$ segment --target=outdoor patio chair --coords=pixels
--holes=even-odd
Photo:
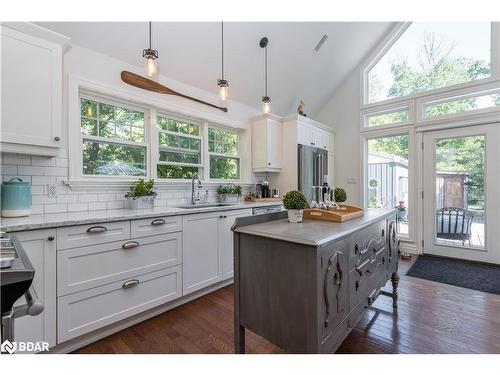
[[[436,210],[436,224],[437,238],[462,241],[463,246],[467,240],[471,245],[471,231],[473,218],[474,216],[472,212],[462,208],[452,207],[447,207]]]

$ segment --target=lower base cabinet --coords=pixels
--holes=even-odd
[[[124,280],[58,298],[58,342],[60,343],[92,331],[162,304],[166,303],[182,296],[181,281],[182,283],[181,266],[177,266],[137,276],[131,279]]]
[[[36,316],[26,316],[15,319],[14,333],[16,341],[29,342],[48,342],[50,347],[56,345],[56,251],[55,230],[50,229],[48,230],[42,230],[21,232],[15,233],[20,241],[35,270],[33,285],[38,296],[44,305],[44,309],[42,313]],[[26,303],[25,297],[21,297],[16,303],[15,306],[21,305]]]
[[[183,294],[185,295],[201,289],[220,281],[233,277],[233,235],[231,228],[236,218],[244,216],[248,216],[253,213],[250,209],[188,215],[183,218]]]

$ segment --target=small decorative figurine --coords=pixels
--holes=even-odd
[[[303,111],[305,106],[305,104],[303,100],[300,100],[298,109],[297,110],[299,115],[301,115],[305,117],[307,117],[307,113],[306,115]]]

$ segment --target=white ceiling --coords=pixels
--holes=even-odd
[[[260,108],[261,98],[264,93],[264,51],[259,46],[260,37],[269,37],[269,94],[272,100],[272,112],[279,115],[288,115],[296,112],[299,100],[304,100],[306,113],[314,114],[328,100],[340,83],[392,26],[390,22],[323,22],[319,23],[293,22],[225,22],[225,74],[230,86],[230,98],[250,106]],[[221,52],[220,23],[198,22],[153,22],[153,48],[159,50],[159,67],[161,74],[208,91],[217,92],[216,80],[220,78]],[[138,66],[143,66],[142,51],[148,44],[148,22],[41,22],[40,25],[71,38],[72,43],[97,51]],[[314,48],[324,33],[329,36],[319,52],[315,52]]]

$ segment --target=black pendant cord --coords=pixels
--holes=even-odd
[[[224,22],[221,22],[221,40],[222,50],[221,48],[222,54],[222,68],[221,66],[222,74],[222,80],[224,80]]]
[[[267,45],[265,48],[265,95],[267,98],[268,94],[268,60]]]
[[[149,48],[151,51],[152,47],[152,23],[150,20],[149,25]]]

